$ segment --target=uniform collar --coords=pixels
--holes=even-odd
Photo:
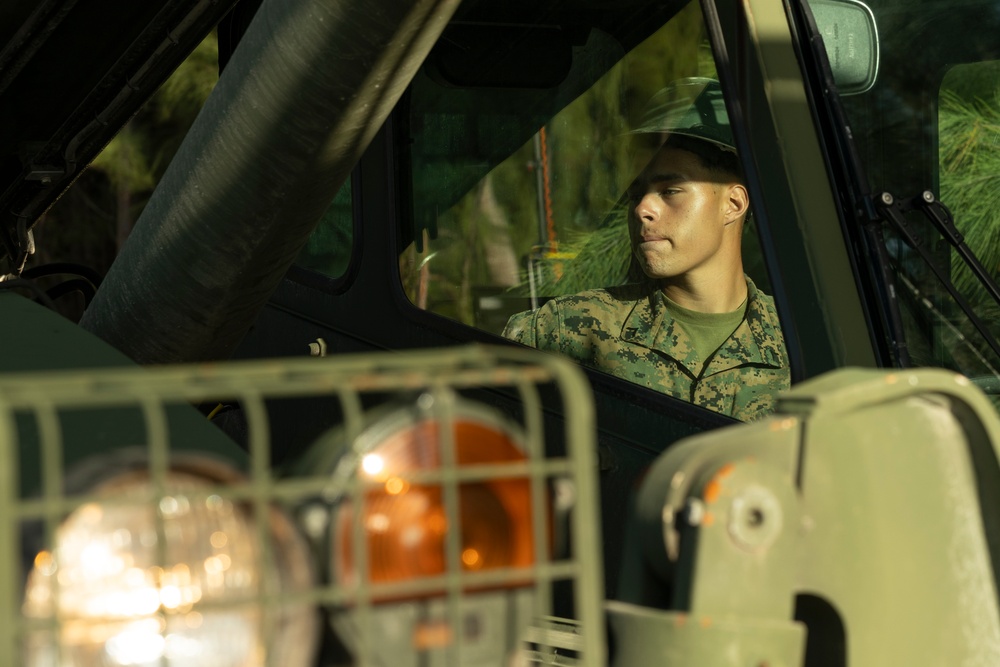
[[[622,340],[649,348],[674,359],[694,377],[711,375],[737,366],[756,365],[778,368],[783,366],[783,345],[777,324],[751,279],[746,277],[748,289],[746,317],[713,357],[702,374],[702,365],[697,359],[689,337],[682,327],[669,313],[662,292],[657,289],[636,301],[625,321],[620,334]]]

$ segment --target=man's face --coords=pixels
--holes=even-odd
[[[722,262],[732,262],[732,257],[723,248],[728,227],[742,216],[742,211],[734,210],[733,187],[742,188],[704,167],[697,156],[683,149],[664,147],[653,159],[629,190],[630,201],[629,228],[633,251],[646,275],[653,279],[671,278],[697,271],[711,271]]]

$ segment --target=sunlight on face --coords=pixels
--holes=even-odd
[[[666,147],[657,154],[630,190],[630,204],[629,229],[634,253],[646,275],[655,279],[673,278],[695,271],[720,270],[733,261],[724,235],[728,224],[732,219],[732,206],[729,195],[730,185],[703,165],[697,155],[681,149]]]

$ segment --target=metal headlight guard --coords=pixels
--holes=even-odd
[[[475,346],[457,349],[208,365],[0,376],[0,554],[0,664],[42,664],[54,657],[66,665],[311,665],[319,644],[316,608],[322,608],[355,664],[404,664],[423,659],[443,663],[507,664],[516,652],[529,661],[557,644],[581,664],[602,664],[604,648],[593,407],[586,379],[573,363],[535,351]],[[124,470],[113,467],[100,483],[72,493],[63,470],[66,414],[124,408],[141,417],[143,438],[126,443],[142,450]],[[332,398],[342,417],[310,450],[293,474],[272,470],[267,400],[296,398]],[[223,400],[240,404],[249,429],[245,475],[198,452],[198,439],[173,431],[169,408]],[[38,469],[19,478],[38,477],[39,492],[20,492],[17,460],[26,420],[37,423]],[[543,438],[542,395],[559,397],[565,417],[558,443]],[[572,587],[573,621],[553,623],[553,586]],[[516,417],[504,416],[481,400],[495,390],[516,398]],[[391,407],[363,410],[369,395],[396,395]],[[38,545],[24,538],[32,525],[42,537]],[[106,452],[109,461],[122,456],[117,447]],[[462,395],[473,389],[478,401]]]

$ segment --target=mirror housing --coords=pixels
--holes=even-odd
[[[867,92],[874,84],[878,74],[879,58],[879,39],[874,15],[867,5],[857,0],[809,0],[809,6],[813,14],[817,28],[822,37],[836,85],[841,96]]]

